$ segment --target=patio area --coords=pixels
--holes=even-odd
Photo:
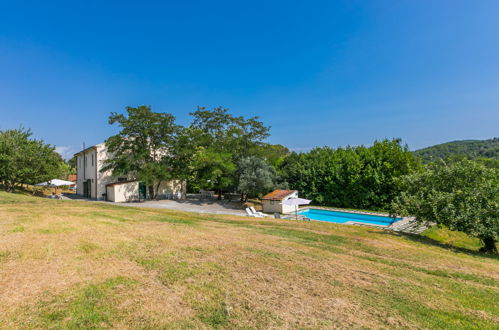
[[[207,198],[198,194],[188,194],[186,199],[170,200],[160,200],[154,201],[150,200],[139,202],[116,203],[106,202],[104,203],[111,203],[115,205],[134,207],[141,207],[152,208],[169,209],[190,212],[214,214],[228,214],[232,215],[247,216],[239,201],[234,201],[218,200],[215,198]]]

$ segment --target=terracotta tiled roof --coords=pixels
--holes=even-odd
[[[77,180],[77,175],[75,174],[69,174],[67,180],[67,181],[76,182]]]
[[[271,200],[282,200],[289,196],[290,195],[296,192],[296,190],[286,190],[278,189],[262,197],[262,199]]]

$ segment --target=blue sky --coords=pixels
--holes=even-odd
[[[258,116],[273,129],[269,142],[283,144],[294,150],[306,150],[315,146],[337,146],[369,144],[376,139],[400,137],[413,149],[457,139],[485,139],[499,135],[499,1],[354,1],[45,1],[0,1],[0,129],[17,128],[21,124],[32,129],[36,137],[56,146],[67,154],[77,151],[84,140],[87,145],[98,143],[117,131],[106,122],[109,112],[121,112],[126,106],[151,105],[154,110],[173,113],[181,124],[189,123],[189,113],[199,105],[210,107],[222,105],[238,115]]]

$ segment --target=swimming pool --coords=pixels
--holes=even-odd
[[[395,222],[400,220],[402,218],[390,218],[392,217],[374,215],[335,211],[310,208],[297,213],[312,220],[331,222],[337,223],[354,222],[383,226],[388,226]]]

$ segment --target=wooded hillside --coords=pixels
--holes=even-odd
[[[440,159],[444,159],[455,156],[464,156],[470,159],[483,158],[481,157],[499,159],[499,138],[492,138],[494,139],[482,140],[470,140],[454,141],[433,146],[417,150],[413,153],[425,162],[431,162]]]

